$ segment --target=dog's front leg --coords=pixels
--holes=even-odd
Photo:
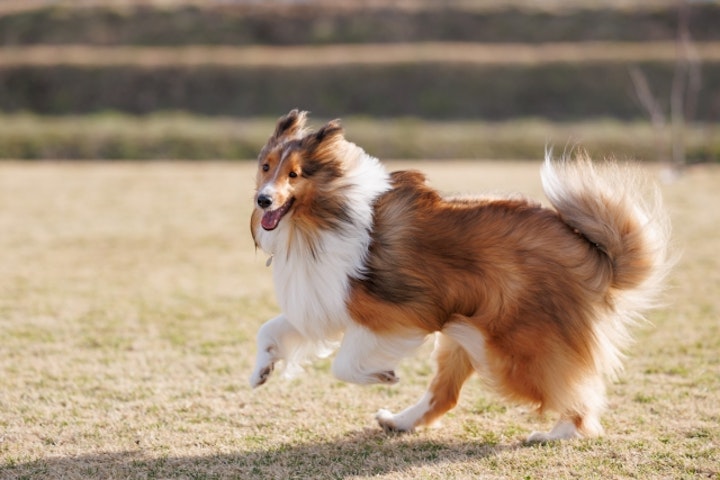
[[[282,360],[288,360],[290,352],[306,341],[302,335],[287,319],[283,314],[264,323],[259,330],[257,336],[257,350],[255,366],[254,370],[250,378],[250,385],[254,388],[264,384],[272,373],[276,362]]]
[[[347,329],[332,367],[333,374],[341,380],[358,384],[373,384],[377,383],[392,384],[396,383],[400,380],[395,373],[396,364],[402,359],[410,354],[423,343],[426,334],[422,332],[405,332],[405,335],[385,335],[376,333],[358,324]]]

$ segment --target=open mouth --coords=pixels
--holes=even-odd
[[[266,211],[263,215],[261,221],[261,225],[264,230],[269,231],[274,230],[278,225],[281,220],[284,216],[289,210],[294,202],[294,198],[290,198],[287,202],[280,207],[274,210],[270,211]]]

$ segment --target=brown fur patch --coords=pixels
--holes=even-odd
[[[612,275],[611,261],[591,244],[578,235],[553,212],[525,199],[479,199],[446,200],[426,184],[422,175],[416,172],[396,172],[392,175],[394,188],[378,200],[375,209],[375,223],[365,279],[354,282],[349,305],[353,319],[378,332],[396,332],[419,327],[428,332],[439,331],[457,314],[466,317],[486,338],[490,373],[497,379],[500,392],[512,398],[552,407],[559,406],[546,386],[553,384],[575,385],[594,368],[593,352],[596,347],[591,326],[597,319],[597,310],[605,308]]]
[[[474,370],[467,352],[459,345],[447,337],[440,335],[438,347],[435,353],[438,366],[438,371],[429,388],[432,395],[430,402],[430,408],[420,420],[422,424],[428,425],[434,422],[445,413],[456,406],[464,382],[470,377]]]

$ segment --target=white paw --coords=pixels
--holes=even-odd
[[[549,442],[553,440],[548,432],[539,432],[535,431],[530,434],[526,440],[527,443],[545,443]]]
[[[533,432],[527,439],[527,443],[546,443],[561,440],[566,440],[570,439],[581,438],[582,436],[572,422],[564,421],[559,421],[550,432]]]
[[[275,362],[274,357],[269,350],[267,355],[258,355],[257,365],[250,378],[250,385],[252,388],[256,388],[268,381],[268,379],[275,369]]]
[[[376,414],[375,418],[380,426],[387,433],[401,433],[414,431],[413,426],[403,425],[403,422],[399,421],[393,413],[385,409],[380,409]]]
[[[255,369],[253,373],[250,378],[250,384],[252,388],[256,388],[266,383],[270,376],[274,370],[274,362],[270,362],[263,365],[258,365]]]

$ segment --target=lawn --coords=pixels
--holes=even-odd
[[[720,478],[720,207],[720,167],[694,166],[674,183],[662,186],[673,221],[676,247],[682,256],[670,279],[665,308],[650,314],[651,324],[640,328],[620,379],[609,386],[609,408],[603,420],[607,433],[603,438],[545,445],[527,445],[522,441],[533,429],[549,429],[554,418],[535,418],[524,407],[502,403],[476,379],[468,382],[459,406],[445,418],[443,427],[405,435],[386,435],[373,422],[377,408],[401,409],[417,399],[432,375],[427,346],[399,369],[400,383],[394,386],[357,387],[332,379],[328,361],[319,361],[293,381],[276,378],[253,392],[247,382],[254,354],[254,335],[259,325],[278,312],[265,256],[254,249],[248,230],[254,172],[251,163],[0,163],[0,479],[40,478],[197,479],[382,478],[386,479],[463,478]],[[445,192],[521,192],[540,197],[539,162],[393,162],[390,167],[426,169],[433,184]]]

